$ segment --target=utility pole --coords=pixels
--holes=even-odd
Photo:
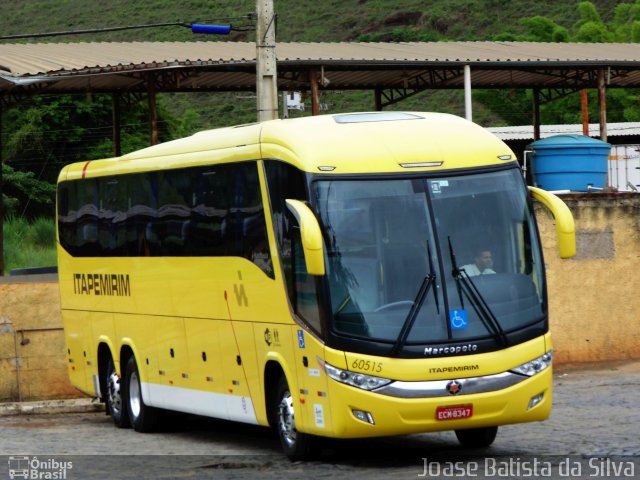
[[[256,0],[256,12],[257,16],[256,31],[256,82],[257,104],[257,118],[259,122],[278,118],[277,75],[275,30],[276,26],[273,4],[273,0]]]

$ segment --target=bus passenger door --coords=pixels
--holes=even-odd
[[[92,338],[91,317],[92,313],[89,312],[68,310],[63,312],[63,321],[68,360],[68,371],[71,382],[75,387],[88,394],[93,395],[97,393],[95,389],[96,385],[91,378],[91,369],[88,365],[96,356],[89,356],[94,349],[94,342]]]
[[[327,378],[318,361],[324,359],[324,347],[321,342],[307,331],[299,326],[292,326],[292,335],[295,343],[294,348],[295,363],[298,386],[299,406],[303,413],[302,418],[305,432],[320,435],[328,435],[332,432],[331,415],[328,395]]]
[[[322,326],[318,294],[319,278],[308,273],[299,229],[293,228],[291,255],[293,278],[290,298],[300,323],[306,324],[306,329],[298,325],[292,327],[292,334],[294,341],[295,363],[304,428],[305,432],[321,435],[327,435],[331,430],[329,402],[327,396],[327,378],[317,359],[324,360],[324,346],[320,339],[318,334],[313,334],[309,331],[322,332]]]

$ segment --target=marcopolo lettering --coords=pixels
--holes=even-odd
[[[474,352],[478,350],[478,344],[468,344],[464,345],[441,347],[426,347],[424,350],[424,356],[433,355],[441,355],[452,354],[467,353]]]
[[[91,274],[77,273],[73,275],[74,293],[80,295],[113,296],[131,296],[131,289],[130,278],[128,274]]]

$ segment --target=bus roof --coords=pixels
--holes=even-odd
[[[184,138],[149,147],[117,158],[75,164],[64,168],[59,180],[141,171],[235,161],[274,158],[288,162],[305,171],[341,174],[444,170],[498,164],[515,159],[513,152],[498,138],[479,126],[457,116],[438,113],[408,112],[372,112],[324,115],[273,121],[206,131]]]

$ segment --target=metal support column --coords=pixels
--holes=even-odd
[[[284,90],[281,94],[282,98],[282,118],[285,119],[289,118],[288,104],[288,100],[289,92]]]
[[[318,71],[314,69],[309,71],[309,78],[311,94],[312,108],[312,115],[314,116],[320,114],[320,94],[318,82]]]
[[[154,80],[152,76],[147,77],[148,89],[148,100],[149,112],[150,134],[150,145],[155,145],[159,143],[158,129],[157,120],[157,113],[156,92]]]
[[[599,109],[600,137],[601,140],[607,142],[607,128],[606,105],[606,70],[598,70],[598,87]]]
[[[471,71],[469,65],[464,65],[464,83],[465,105],[465,118],[470,121],[472,121],[472,102],[471,79]]]
[[[113,153],[115,157],[121,156],[121,109],[120,94],[114,93],[112,96],[112,131]]]
[[[380,87],[376,87],[375,90],[375,111],[382,111],[382,88]]]
[[[581,90],[581,101],[582,123],[582,130],[584,136],[589,136],[589,123],[588,100],[588,93],[586,87]]]
[[[540,129],[541,120],[540,117],[540,91],[538,88],[534,88],[532,94],[533,92],[533,135],[534,141],[539,140],[541,136]]]

